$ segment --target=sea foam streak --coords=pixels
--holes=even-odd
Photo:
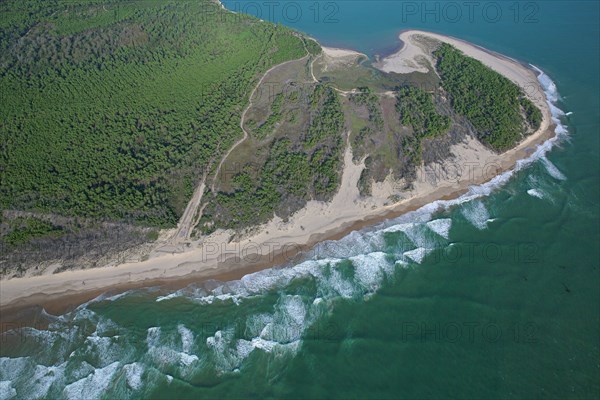
[[[92,400],[101,398],[104,390],[110,385],[112,377],[116,373],[119,366],[119,362],[115,362],[104,368],[97,369],[87,377],[66,386],[63,391],[64,396],[68,399],[87,399]]]
[[[461,210],[466,219],[470,222],[477,228],[481,230],[485,229],[490,218],[489,213],[485,206],[480,200],[476,200],[463,205]]]
[[[526,191],[530,196],[535,197],[540,199],[544,199],[544,193],[537,189],[530,189]]]
[[[138,390],[142,388],[142,375],[144,371],[144,366],[140,363],[136,362],[134,363],[128,364],[123,367],[123,371],[125,372],[126,376],[127,383],[129,387],[135,390]]]
[[[541,160],[547,171],[551,176],[558,180],[565,180],[566,178],[558,168],[550,161],[544,156],[541,159]]]
[[[11,385],[12,381],[0,381],[0,398],[3,399],[11,399],[17,396],[16,388],[15,390]]]
[[[430,221],[426,224],[432,231],[446,239],[448,239],[450,230],[452,224],[452,220],[448,218],[444,219],[438,219]]]

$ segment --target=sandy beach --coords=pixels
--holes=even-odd
[[[49,312],[60,312],[96,296],[104,291],[119,292],[140,287],[164,285],[169,288],[180,288],[207,278],[234,279],[250,272],[293,261],[298,255],[321,241],[343,237],[351,232],[403,214],[437,200],[455,198],[466,192],[470,186],[487,182],[503,171],[512,169],[518,160],[525,158],[535,150],[535,146],[554,136],[550,111],[535,72],[516,61],[454,38],[420,31],[406,31],[399,35],[404,44],[399,52],[381,61],[379,66],[382,70],[403,73],[415,71],[426,72],[431,59],[426,53],[423,38],[445,41],[460,49],[467,55],[477,59],[522,87],[527,95],[543,112],[543,120],[539,130],[528,137],[515,148],[499,155],[492,152],[473,138],[450,148],[455,158],[439,166],[439,170],[461,170],[450,179],[432,176],[431,172],[436,166],[420,168],[414,190],[402,192],[392,180],[374,186],[373,197],[364,199],[359,195],[357,183],[365,163],[353,164],[350,146],[346,148],[341,186],[331,203],[312,201],[285,222],[276,217],[267,224],[257,227],[239,239],[233,240],[234,232],[220,230],[201,240],[189,242],[171,250],[157,249],[144,261],[113,264],[98,268],[4,280],[0,280],[0,308],[5,316],[7,311],[43,304]],[[328,49],[324,52],[330,58],[346,58],[357,53],[348,50]],[[394,195],[402,200],[393,203],[390,197]]]

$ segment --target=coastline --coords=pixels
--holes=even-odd
[[[548,105],[534,70],[514,60],[455,38],[421,31],[404,31],[400,35],[435,35],[435,39],[460,43],[460,46],[482,57],[480,53],[486,53],[496,68],[504,67],[518,71],[517,76],[525,77],[527,83],[537,85],[535,102],[542,110],[544,118],[539,130],[528,137],[515,148],[495,157],[490,164],[490,153],[480,160],[484,167],[490,165],[494,167],[493,174],[483,172],[473,179],[466,179],[441,185],[428,183],[426,178],[420,182],[412,196],[392,205],[361,203],[357,200],[353,186],[354,180],[360,176],[361,166],[352,163],[351,153],[346,152],[344,172],[340,190],[331,204],[312,202],[286,223],[276,218],[265,226],[258,227],[257,232],[237,242],[231,242],[231,232],[221,232],[181,253],[163,254],[144,261],[84,270],[67,271],[59,274],[0,280],[0,307],[3,322],[10,320],[27,307],[42,306],[52,314],[62,313],[105,292],[118,293],[145,287],[161,286],[166,290],[175,290],[208,279],[230,280],[240,278],[248,273],[292,262],[320,242],[339,239],[354,231],[397,217],[438,200],[454,199],[468,192],[470,186],[482,184],[515,167],[519,161],[531,155],[536,147],[554,136],[554,127]],[[347,50],[334,49],[343,53]]]

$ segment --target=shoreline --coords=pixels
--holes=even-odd
[[[381,61],[397,54],[403,49],[406,44],[402,37],[403,34],[412,33],[419,33],[427,35],[434,35],[446,38],[455,41],[464,43],[464,44],[475,48],[501,59],[508,60],[519,64],[525,68],[530,69],[530,64],[527,63],[498,52],[491,50],[479,45],[460,38],[431,31],[424,31],[417,29],[413,29],[409,28],[398,31],[397,40],[395,45],[391,45],[383,48],[373,55],[377,60],[374,60],[374,64],[378,60]]]
[[[232,280],[263,269],[281,267],[298,260],[320,242],[339,239],[354,231],[361,230],[418,209],[437,200],[453,200],[468,192],[470,187],[488,182],[506,171],[513,170],[519,161],[531,155],[539,145],[555,136],[554,125],[545,96],[535,102],[543,101],[542,111],[544,118],[539,130],[529,136],[515,148],[496,156],[493,164],[496,168],[493,175],[484,173],[479,178],[462,180],[454,184],[422,186],[424,193],[418,193],[393,205],[385,205],[369,210],[362,204],[350,204],[342,213],[328,218],[332,211],[331,207],[325,204],[311,204],[303,209],[305,215],[298,217],[301,222],[310,217],[311,208],[320,211],[315,228],[311,229],[292,223],[285,225],[276,219],[265,226],[256,227],[258,232],[237,242],[232,242],[229,233],[224,232],[185,252],[159,255],[142,262],[63,272],[58,274],[0,280],[0,304],[2,327],[8,322],[20,320],[33,307],[42,307],[51,314],[61,314],[104,293],[117,294],[130,290],[160,286],[161,290],[172,291],[212,279],[223,280]],[[422,31],[403,31],[400,35],[415,34],[435,35],[443,40],[459,41],[462,47],[467,46],[469,50],[489,54],[499,65],[510,64],[523,75],[534,76],[538,89],[542,89],[534,69],[510,58],[456,38]],[[344,191],[346,197],[340,196],[340,203],[347,201],[351,193],[353,177],[360,166],[352,164],[350,152],[350,166],[346,158],[340,193]],[[284,245],[278,249],[244,254],[244,242],[247,246],[261,249],[265,243]],[[215,254],[214,245],[219,245]],[[359,209],[362,213],[351,213]]]

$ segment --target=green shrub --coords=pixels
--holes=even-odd
[[[542,117],[540,110],[529,101],[518,86],[506,78],[486,66],[479,61],[466,56],[459,50],[448,44],[444,43],[433,53],[437,60],[436,67],[441,77],[443,88],[450,94],[454,108],[458,113],[467,117],[477,131],[479,139],[488,144],[496,150],[503,151],[514,147],[523,137],[527,132],[526,127],[528,123],[534,130],[539,127]],[[521,106],[526,117],[522,115]]]

